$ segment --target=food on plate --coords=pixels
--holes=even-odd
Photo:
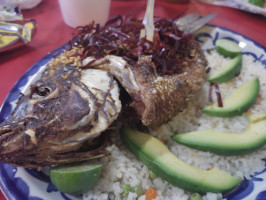
[[[47,66],[39,80],[30,86],[28,92],[20,97],[14,110],[11,115],[1,126],[1,161],[12,164],[30,168],[55,164],[80,161],[90,158],[96,158],[103,154],[105,141],[101,138],[93,140],[99,136],[101,132],[106,130],[117,117],[121,109],[121,104],[119,98],[119,88],[117,83],[111,75],[105,71],[94,69],[79,70],[76,66],[60,63],[60,64]]]
[[[140,21],[126,21],[120,25],[108,30],[108,34],[104,33],[101,36],[96,47],[94,45],[88,49],[85,48],[85,55],[89,54],[89,66],[95,68],[109,71],[120,83],[129,94],[133,100],[131,105],[136,111],[136,113],[145,126],[153,126],[157,127],[168,121],[179,112],[181,112],[188,104],[199,92],[206,78],[205,66],[207,64],[199,45],[194,40],[190,34],[182,36],[183,32],[177,30],[173,22],[165,19],[160,19],[154,22],[155,30],[155,34],[153,43],[143,38],[139,39],[140,32],[143,27]],[[99,53],[97,49],[100,43],[107,52],[99,52],[105,54],[111,53],[111,55],[106,55],[102,58],[95,60]],[[134,38],[128,36],[134,33]],[[119,37],[112,37],[115,33]],[[80,43],[84,46],[84,40]],[[127,28],[131,25],[132,29]],[[105,42],[109,39],[110,43]],[[121,34],[121,30],[125,35]],[[116,45],[120,42],[122,44]]]
[[[242,66],[242,55],[240,54],[238,55],[232,59],[232,61],[226,66],[225,66],[219,71],[214,74],[210,77],[208,79],[209,82],[216,83],[221,83],[229,81],[236,77],[236,76],[240,74]]]
[[[153,43],[139,36],[143,26],[142,22],[131,17],[123,17],[119,16],[109,21],[104,27],[93,23],[80,29],[75,38],[69,42],[69,47],[60,55],[55,57],[46,67],[36,82],[29,86],[28,90],[19,99],[13,112],[1,125],[0,131],[1,137],[0,160],[6,163],[29,168],[39,168],[48,165],[73,162],[95,158],[103,156],[105,147],[109,140],[105,139],[111,126],[121,114],[121,110],[125,111],[132,108],[136,111],[130,115],[136,121],[140,120],[145,126],[157,127],[167,122],[178,113],[185,109],[188,105],[199,93],[206,78],[205,67],[207,63],[202,50],[191,34],[183,34],[172,20],[161,18],[157,19],[154,23],[155,30]],[[120,95],[119,90],[123,91]]]
[[[202,198],[200,194],[198,193],[192,193],[190,197],[189,196],[189,200],[202,200]]]
[[[109,21],[103,28],[93,23],[87,26],[79,28],[75,39],[71,40],[63,53],[59,55],[51,55],[55,58],[44,68],[34,82],[19,99],[16,107],[9,118],[0,125],[1,140],[0,159],[4,162],[19,166],[39,169],[44,166],[62,163],[69,163],[96,158],[102,162],[102,172],[96,184],[90,191],[83,194],[83,199],[118,199],[151,198],[164,199],[183,198],[188,199],[191,193],[182,190],[155,176],[151,176],[147,167],[128,151],[116,130],[120,127],[120,123],[133,126],[141,122],[149,128],[151,134],[160,139],[166,146],[167,151],[176,162],[177,157],[181,159],[178,163],[188,163],[188,170],[204,172],[192,178],[200,179],[206,174],[226,174],[221,178],[229,180],[229,184],[218,183],[215,177],[208,176],[207,180],[215,184],[200,188],[201,192],[212,191],[227,191],[264,164],[262,160],[265,156],[263,147],[258,153],[251,156],[229,158],[186,149],[183,145],[179,145],[169,139],[173,132],[186,132],[194,130],[198,130],[199,126],[214,126],[218,124],[215,118],[201,113],[201,108],[207,105],[206,96],[206,75],[205,68],[208,63],[205,56],[210,60],[209,65],[220,59],[213,59],[212,55],[204,54],[200,47],[191,34],[183,34],[171,20],[156,18],[155,23],[155,29],[153,42],[141,37],[140,32],[144,29],[142,22],[129,16],[123,17],[119,16]],[[245,72],[238,76],[226,89],[236,88],[235,82],[242,83],[242,78],[246,81]],[[253,61],[247,62],[247,56],[243,55],[244,68],[253,65]],[[220,118],[227,127],[240,127],[229,123],[226,119]],[[230,123],[242,121],[242,115],[238,118],[231,118]],[[254,67],[254,73],[260,77],[264,77],[264,72],[258,73]],[[194,188],[194,182],[190,181],[191,185],[184,188]],[[222,197],[221,193],[214,194],[218,199]],[[180,179],[170,179],[175,183]],[[255,105],[252,110],[256,109],[260,105]],[[226,88],[222,83],[220,89]],[[259,97],[262,102],[264,97]],[[185,131],[181,129],[190,129]]]
[[[249,123],[247,128],[244,132],[240,133],[219,132],[212,129],[200,130],[187,133],[177,134],[173,135],[171,138],[175,141],[181,144],[200,150],[207,151],[221,155],[232,156],[237,155],[241,155],[253,152],[265,144],[266,140],[266,113],[258,113],[254,114],[251,114],[248,118]]]
[[[260,83],[258,78],[255,78],[237,88],[236,89],[231,95],[226,98],[223,99],[223,107],[219,106],[217,102],[210,105],[203,109],[202,112],[209,115],[213,116],[222,117],[231,117],[243,114],[245,112],[256,102],[259,93],[260,87]]]
[[[145,195],[145,200],[150,200],[155,199],[158,195],[158,193],[154,188],[150,187],[146,190]]]
[[[50,177],[51,181],[54,185],[58,189],[63,192],[71,194],[80,194],[86,192],[92,188],[93,188],[96,183],[98,180],[101,174],[102,168],[102,163],[101,163],[97,161],[83,161],[83,162],[67,164],[63,164],[52,167],[49,170]]]
[[[238,45],[237,43],[231,40],[227,39],[218,39],[215,43],[215,47],[218,52],[222,55],[226,57],[231,57],[231,58],[236,56],[240,54],[242,51],[242,50]]]
[[[221,192],[225,192],[230,190],[239,184],[241,180],[232,176],[225,172],[215,167],[207,170],[198,169],[182,161],[173,154],[161,141],[150,135],[141,132],[126,128],[121,128],[121,136],[126,145],[130,150],[134,154],[151,170],[157,175],[166,180],[173,185],[184,189],[189,191],[202,193],[213,192],[217,193]]]
[[[249,0],[248,2],[254,5],[264,8],[265,6],[265,0]]]
[[[266,91],[264,86],[266,85],[266,75],[265,66],[260,61],[255,61],[252,55],[243,54],[243,64],[241,74],[231,81],[219,85],[221,92],[226,96],[230,95],[236,88],[256,77],[259,78],[261,87],[257,102],[250,108],[248,112],[239,116],[228,118],[218,118],[203,114],[200,110],[208,104],[208,99],[209,83],[205,82],[203,87],[197,99],[191,102],[187,108],[176,116],[169,122],[158,128],[153,129],[149,129],[149,134],[157,138],[165,144],[170,151],[177,157],[184,162],[203,171],[216,167],[239,179],[251,179],[251,176],[257,172],[264,170],[265,166],[265,160],[266,147],[265,145],[253,152],[245,155],[235,156],[223,156],[196,150],[177,143],[169,138],[174,134],[189,132],[197,130],[212,129],[220,132],[243,133],[248,125],[246,115],[250,113],[257,113],[266,112]],[[172,185],[158,176],[154,176],[146,165],[130,152],[117,133],[112,133],[112,138],[117,142],[106,149],[110,154],[100,159],[103,163],[103,172],[98,182],[93,189],[83,195],[83,200],[91,200],[96,198],[100,200],[104,200],[108,198],[121,199],[136,199],[141,200],[147,198],[146,194],[155,194],[157,200],[174,199],[189,199],[193,193],[186,191]],[[211,69],[210,74],[219,71],[221,67],[226,65],[232,60],[229,58],[225,58],[214,50],[210,52],[208,51],[204,52],[208,61],[208,65]],[[226,194],[208,192],[202,195],[202,199],[207,200],[215,199],[219,200],[227,198]],[[127,188],[132,188],[141,187],[143,192],[140,196],[134,189],[126,189],[127,198],[123,196],[125,183]]]
[[[123,191],[122,196],[124,197],[128,197],[130,192],[133,192],[137,194],[137,197],[141,196],[143,194],[143,190],[141,186],[142,185],[137,185],[134,187],[133,187],[129,184],[124,184],[123,187]]]
[[[218,83],[222,83],[227,82],[233,79],[240,74],[242,67],[242,58],[241,49],[236,43],[231,40],[225,39],[217,39],[215,44],[215,48],[217,52],[226,57],[229,57],[234,58],[231,61],[210,76],[209,76],[208,80],[211,84],[210,83],[209,96],[209,101],[213,103],[212,96],[212,87],[215,86],[217,98],[217,101],[218,107],[223,107],[223,102]]]

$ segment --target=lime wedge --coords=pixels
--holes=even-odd
[[[83,161],[85,162],[74,163],[70,164],[58,165],[54,167],[51,167],[49,171],[50,173],[50,178],[55,187],[62,192],[72,194],[79,194],[84,193],[91,189],[96,185],[97,181],[98,180],[102,170],[102,163],[95,161]]]
[[[238,44],[231,40],[227,39],[218,39],[215,44],[215,49],[216,47],[217,52],[226,57],[230,57],[232,58],[240,54],[242,50],[241,49],[238,45]]]

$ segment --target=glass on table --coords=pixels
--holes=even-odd
[[[111,0],[59,0],[59,3],[64,22],[69,26],[75,28],[78,26],[83,26],[88,24],[92,22],[93,21],[102,25],[108,20]]]

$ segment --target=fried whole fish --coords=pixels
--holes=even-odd
[[[117,83],[109,73],[101,70],[91,69],[80,71],[74,66],[66,64],[59,64],[55,66],[48,66],[44,72],[40,80],[32,85],[27,93],[19,98],[15,109],[5,122],[1,124],[0,134],[1,148],[1,161],[21,166],[30,167],[35,167],[48,165],[65,162],[72,162],[95,157],[101,154],[100,148],[97,152],[91,151],[78,151],[84,143],[88,144],[92,144],[94,138],[98,137],[100,133],[106,130],[117,117],[121,109],[121,103],[119,99],[119,88]]]
[[[205,67],[207,63],[199,45],[193,38],[191,34],[185,34],[172,21],[165,19],[160,19],[155,22],[155,30],[154,43],[139,37],[143,26],[141,21],[131,18],[123,18],[119,17],[109,21],[103,28],[93,23],[82,28],[69,44],[69,49],[54,59],[46,68],[38,81],[31,85],[27,93],[20,97],[13,112],[0,126],[0,160],[6,163],[29,168],[36,168],[61,163],[66,163],[95,158],[103,155],[106,141],[101,137],[115,121],[121,113],[122,105],[127,104],[134,108],[137,118],[146,126],[157,127],[167,122],[186,107],[199,93],[206,78]],[[119,97],[119,86],[124,88],[132,99],[128,102],[123,102],[124,99]]]

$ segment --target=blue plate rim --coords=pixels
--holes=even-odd
[[[1,117],[3,113],[3,108],[12,101],[9,100],[13,98],[12,96],[12,92],[13,93],[21,87],[20,83],[21,79],[26,79],[31,75],[37,72],[40,68],[42,66],[52,60],[53,58],[50,54],[55,55],[58,53],[62,52],[67,45],[67,43],[63,45],[52,51],[51,53],[46,55],[39,60],[34,64],[19,78],[10,91],[4,100],[0,109],[0,122],[3,121],[3,117],[2,119]],[[3,176],[4,169],[3,169],[6,164],[7,166],[7,164],[0,162],[0,187],[5,197],[9,200],[16,200],[14,193],[20,190],[17,187],[16,190],[10,190],[6,183],[10,180],[4,180],[7,178]],[[207,26],[220,29],[242,37],[246,40],[253,43],[254,45],[255,46],[261,49],[263,49],[265,54],[266,54],[266,47],[265,47],[252,39],[237,32],[224,27],[212,24],[208,24],[205,26]],[[40,200],[40,198],[36,197],[29,197],[29,199],[36,199]],[[241,182],[244,183],[245,179]],[[266,165],[264,170],[265,171],[266,169]]]

